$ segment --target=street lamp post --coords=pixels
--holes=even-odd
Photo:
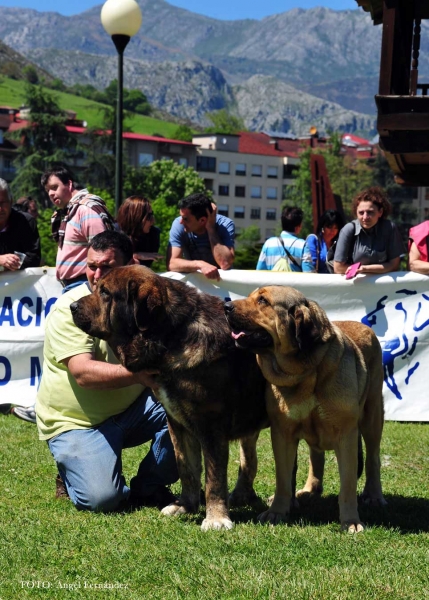
[[[103,6],[101,12],[101,21],[104,28],[111,37],[118,53],[118,72],[116,130],[116,158],[115,181],[115,198],[116,214],[122,201],[122,140],[123,118],[123,57],[124,51],[131,37],[136,34],[141,25],[142,19],[140,8],[135,0],[107,0]]]

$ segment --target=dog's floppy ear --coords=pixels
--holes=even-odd
[[[308,306],[302,304],[293,308],[292,311],[295,323],[296,335],[296,340],[301,351],[305,352],[310,351],[315,344],[327,342],[333,334],[333,328],[325,313],[316,302],[308,301]]]
[[[159,314],[156,320],[154,318],[154,312],[163,311],[163,301],[162,290],[157,286],[151,286],[146,282],[140,282],[130,279],[127,285],[127,300],[133,315],[135,324],[140,331],[146,330],[155,323],[159,323],[161,319]]]

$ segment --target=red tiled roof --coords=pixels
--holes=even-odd
[[[156,136],[145,135],[129,132],[123,132],[123,138],[128,139],[157,142],[162,142],[172,144],[182,145],[190,147],[195,145],[189,142]],[[28,126],[30,121],[23,120],[19,120],[10,124],[9,131],[14,131]],[[87,128],[73,125],[67,125],[66,128],[70,133],[83,134],[88,132]],[[111,134],[111,130],[100,130],[99,134],[106,133]]]
[[[239,153],[255,154],[280,157],[284,156],[297,157],[300,145],[300,140],[274,139],[264,133],[248,132],[240,132],[239,137]]]
[[[369,146],[372,144],[367,140],[350,133],[346,133],[342,135],[342,141],[345,142],[349,142],[359,146]]]
[[[124,132],[123,137],[127,139],[135,139],[144,141],[163,142],[171,144],[185,145],[190,147],[195,146],[192,142],[188,142],[184,141],[171,139],[162,137],[145,135],[129,132]]]

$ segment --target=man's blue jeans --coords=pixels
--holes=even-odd
[[[168,429],[166,415],[162,406],[153,400],[152,391],[147,387],[136,401],[124,412],[108,419],[98,426],[88,429],[72,430],[62,433],[48,441],[49,448],[57,464],[58,470],[67,488],[70,498],[78,509],[108,512],[116,509],[130,495],[130,488],[139,498],[151,494],[158,487],[173,483],[179,479],[173,447]],[[140,464],[137,475],[131,479],[130,487],[127,486],[122,471],[122,449],[143,444],[152,439],[150,449]]]

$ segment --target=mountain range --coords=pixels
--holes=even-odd
[[[313,124],[322,132],[332,129],[370,134],[375,131],[375,111],[374,96],[377,91],[382,27],[374,27],[370,15],[361,10],[334,11],[325,8],[295,9],[259,20],[220,21],[170,5],[166,0],[138,0],[143,16],[143,25],[126,49],[124,63],[124,86],[143,90],[153,106],[201,125],[208,125],[207,113],[224,108],[242,118],[249,129],[271,129],[301,135]],[[100,23],[101,4],[80,14],[68,17],[52,12],[0,7],[0,40],[66,84],[89,83],[102,90],[117,74],[116,49]],[[423,75],[429,73],[428,21],[423,21],[419,69]]]

